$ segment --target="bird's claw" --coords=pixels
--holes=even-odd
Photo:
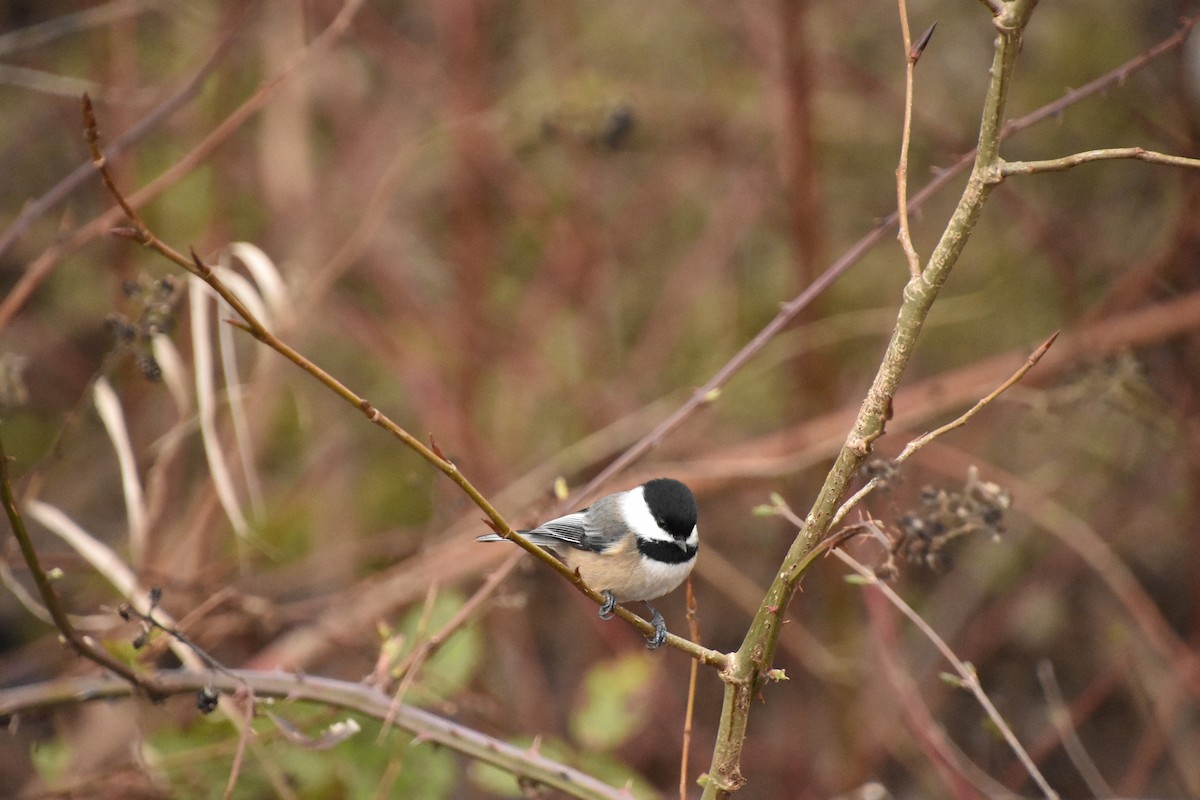
[[[616,599],[614,594],[610,590],[605,590],[601,593],[605,600],[599,609],[599,615],[601,619],[608,620],[612,618],[616,604]]]
[[[654,634],[647,638],[646,647],[652,650],[659,648],[664,644],[667,634],[665,620],[659,612],[647,603],[644,604],[651,613],[651,619],[650,621],[654,628]]]
[[[651,616],[650,622],[654,628],[654,634],[646,638],[646,647],[652,650],[660,647],[666,642],[667,632],[665,621],[661,614],[651,605],[643,601]],[[599,616],[604,620],[610,620],[613,616],[617,601],[612,591],[605,590],[600,593],[605,599],[599,610]]]

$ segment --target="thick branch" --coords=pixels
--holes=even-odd
[[[772,583],[741,647],[721,675],[727,683],[721,721],[704,798],[725,798],[741,787],[740,756],[753,697],[763,686],[774,657],[783,617],[810,562],[809,555],[826,535],[838,503],[884,429],[893,396],[914,349],[930,307],[962,251],[980,215],[988,195],[1000,180],[998,150],[1007,96],[1023,30],[1037,0],[1013,0],[993,19],[997,36],[974,166],[958,205],[925,268],[907,284],[898,320],[880,367],[857,416],[856,421],[802,527]]]
[[[587,774],[528,749],[519,748],[423,710],[402,704],[395,712],[392,724],[416,736],[419,741],[434,743],[492,765],[531,782],[553,788],[577,798],[629,798],[627,791],[608,786]],[[318,703],[325,706],[356,712],[381,721],[387,717],[392,705],[391,697],[376,688],[362,684],[311,676],[249,670],[227,670],[211,673],[165,669],[154,676],[162,696],[188,694],[203,690],[232,694],[249,687],[255,697]],[[43,683],[0,690],[0,717],[12,716],[23,711],[100,699],[113,699],[130,696],[133,692],[129,684],[108,677],[79,677],[57,678]]]

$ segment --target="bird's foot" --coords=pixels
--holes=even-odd
[[[665,621],[661,614],[648,603],[643,603],[651,613],[651,619],[650,621],[654,628],[654,634],[647,638],[646,647],[652,650],[661,647],[664,643],[666,639],[667,633]]]
[[[609,590],[605,590],[600,593],[606,599],[599,609],[599,615],[601,619],[608,620],[612,618],[616,604],[616,599],[614,594]]]

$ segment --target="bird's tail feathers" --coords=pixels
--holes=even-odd
[[[543,547],[553,547],[556,545],[562,545],[562,539],[533,531],[515,531],[516,534],[536,545]],[[475,540],[483,542],[510,541],[504,537],[495,533],[477,536]]]

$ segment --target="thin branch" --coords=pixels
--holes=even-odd
[[[207,78],[222,62],[236,39],[245,29],[245,17],[254,7],[254,3],[246,3],[233,18],[211,53],[197,70],[180,87],[105,148],[107,158],[114,158],[142,139],[172,114],[194,98]],[[17,216],[0,237],[0,254],[2,254],[38,220],[61,202],[92,176],[93,166],[89,161],[79,165],[41,196],[25,205]],[[134,9],[150,5],[143,1],[124,4]],[[30,27],[9,35],[31,32]],[[112,8],[123,4],[118,0],[107,7]],[[0,37],[0,52],[3,52],[4,37]],[[3,318],[8,315],[0,315],[0,327],[3,327]],[[91,12],[80,12],[79,17]]]
[[[241,698],[244,702],[245,709],[244,716],[240,720],[238,740],[230,767],[230,771],[223,796],[223,800],[230,800],[233,795],[245,756],[246,748],[252,734],[252,723],[254,718],[255,700],[253,693],[249,692]],[[245,694],[241,692],[236,694]]]
[[[1115,795],[1113,789],[1109,786],[1083,745],[1072,724],[1071,713],[1065,702],[1051,661],[1044,659],[1037,664],[1037,675],[1048,703],[1051,722],[1067,755],[1087,785],[1089,791],[1095,798],[1109,798]]]
[[[400,706],[394,725],[414,735],[416,741],[439,745],[532,782],[587,800],[631,800],[628,790],[610,787],[589,775],[530,749],[519,748],[460,724],[410,706]],[[160,696],[191,694],[207,688],[228,695],[250,687],[256,696],[292,701],[309,702],[356,712],[381,721],[389,712],[391,698],[377,688],[358,683],[274,671],[230,670],[228,674],[166,669],[153,675]],[[10,717],[21,712],[95,700],[125,698],[135,693],[128,683],[106,677],[74,676],[0,690],[0,717]]]
[[[1122,159],[1132,159],[1156,164],[1192,168],[1200,168],[1200,159],[1173,155],[1147,150],[1141,147],[1126,147],[1100,149],[1081,152],[1055,159],[1034,161],[1006,161],[1001,164],[1000,171],[1003,176],[1065,171],[1083,164],[1098,161]]]
[[[89,637],[81,636],[74,628],[52,587],[50,578],[42,567],[39,558],[30,538],[13,491],[8,468],[9,459],[0,440],[0,495],[14,535],[48,613],[67,644],[81,656],[112,672],[145,692],[151,698],[157,700],[166,696],[164,690],[151,679],[136,672],[128,665],[115,659],[103,650],[93,645]]]
[[[834,554],[856,572],[866,584],[873,586],[896,608],[907,617],[938,650],[952,666],[958,677],[958,682],[972,693],[1031,777],[1048,800],[1058,800],[1059,795],[1048,783],[983,689],[974,667],[960,659],[930,625],[889,586],[878,578],[874,572],[841,549],[833,549]]]
[[[348,29],[364,0],[347,0],[330,24],[277,73],[264,80],[255,92],[206,135],[188,152],[130,198],[130,205],[141,207],[192,172],[197,166],[255,115],[310,61],[330,48]],[[110,209],[76,230],[65,240],[55,243],[29,264],[20,278],[0,303],[0,329],[4,328],[63,259],[97,237],[106,234],[120,219],[115,209]],[[83,165],[83,177],[90,176],[93,165]],[[247,3],[241,13],[248,13],[256,4]],[[235,21],[235,31],[242,27],[237,24],[239,17]],[[69,177],[59,185],[68,183]],[[215,54],[212,63],[218,60]]]
[[[60,16],[10,31],[0,36],[0,57],[10,57],[17,51],[28,49],[92,28],[102,26],[152,9],[156,6],[163,5],[162,0],[113,0],[73,13]]]
[[[1057,340],[1061,332],[1057,330],[1031,353],[1024,363],[1003,383],[986,396],[982,398],[966,412],[956,419],[909,442],[896,460],[901,463],[909,458],[918,450],[933,440],[966,424],[988,405],[1021,380],[1032,368],[1036,366]]]
[[[86,140],[102,182],[124,213],[131,227],[116,229],[112,233],[128,238],[168,259],[209,286],[240,318],[227,321],[288,359],[358,410],[372,423],[382,428],[452,480],[484,512],[499,534],[514,542],[562,576],[599,606],[606,599],[595,589],[587,585],[583,578],[545,550],[517,535],[495,508],[463,474],[456,465],[386,416],[369,402],[271,332],[250,309],[245,302],[218,277],[213,267],[204,262],[194,250],[186,257],[154,234],[114,183],[107,160],[98,145],[99,137],[95,115],[90,99],[84,94],[82,105]],[[726,658],[725,654],[703,648],[681,637],[668,633],[665,643],[703,662],[722,668]],[[619,605],[615,614],[646,634],[655,633],[654,626]]]
[[[1042,358],[1058,338],[1061,333],[1057,331],[1032,352],[1025,362],[1005,381],[989,394],[978,401],[967,411],[954,420],[932,431],[927,432],[909,442],[898,456],[893,460],[893,464],[902,464],[919,450],[934,440],[966,424],[986,407],[1023,378]],[[845,500],[831,519],[831,527],[835,527],[844,519],[848,512],[876,488],[880,482],[880,477],[873,477],[861,488]]]
[[[907,188],[909,154],[910,150],[915,67],[921,51],[913,46],[908,17],[907,0],[898,0],[899,12],[904,50],[906,54],[905,71],[905,95],[900,156],[896,172],[898,227],[897,237],[908,263],[910,277],[918,277],[921,271],[920,260],[913,244],[909,227]],[[932,26],[923,38],[926,43],[932,32]]]
[[[696,411],[714,400],[722,388],[809,305],[842,275],[873,249],[898,222],[898,210],[886,217],[854,244],[796,297],[783,305],[777,315],[677,409],[606,466],[575,495],[575,499],[594,497],[599,489],[660,443]],[[1107,73],[1024,116],[1009,121],[1002,126],[999,135],[1001,141],[1042,121],[1060,115],[1068,108],[1123,81],[1165,53],[1181,46],[1187,39],[1191,29],[1200,21],[1200,13],[1181,20],[1179,30],[1149,49]],[[973,164],[978,150],[972,149],[939,173],[912,197],[906,207],[911,214]],[[1003,10],[998,0],[981,0],[995,17]],[[4,317],[0,312],[0,328]]]
[[[1200,13],[1179,19],[1179,28],[1170,36],[1114,69],[1065,94],[1060,98],[1025,115],[1005,123],[1001,132],[1002,140],[1047,119],[1058,117],[1068,108],[1085,99],[1123,82],[1133,73],[1143,68],[1163,54],[1183,45],[1188,39],[1192,28],[1200,22]],[[984,0],[985,4],[991,4],[997,0]]]
[[[690,663],[689,679],[680,760],[680,800],[686,800],[689,786],[688,775],[693,728],[693,720],[695,705],[695,696],[699,664],[694,658]],[[693,589],[692,579],[690,574],[685,583],[686,607],[686,616],[689,627],[689,635],[692,641],[699,643],[701,639],[697,613],[697,604]]]
[[[1063,504],[1050,497],[1042,487],[1033,486],[1026,479],[990,464],[988,475],[1011,491],[1014,505],[1038,526],[1056,536],[1094,571],[1126,611],[1144,638],[1146,646],[1160,657],[1177,681],[1186,684],[1194,696],[1200,698],[1200,655],[1173,629],[1152,597],[1148,594],[1135,573],[1094,528]],[[934,444],[937,457],[933,462],[940,469],[962,470],[967,460],[964,455],[943,444]]]
[[[883,432],[890,416],[893,397],[910,360],[929,311],[977,224],[988,196],[1001,179],[996,172],[1001,129],[1022,35],[1036,4],[1035,0],[1012,0],[993,21],[997,32],[988,87],[982,110],[974,165],[955,209],[923,272],[908,281],[895,327],[879,367],[848,436],[763,599],[742,643],[721,675],[726,684],[723,708],[703,798],[727,798],[745,783],[740,764],[752,702],[769,677],[785,615],[814,552],[826,535],[840,499]]]
[[[903,721],[892,721],[891,726],[904,725],[905,731],[899,735],[904,748],[910,736],[925,753],[928,760],[947,786],[946,796],[956,798],[987,798],[991,800],[1022,800],[1019,796],[973,761],[949,736],[942,719],[937,718],[922,694],[915,677],[899,662],[900,640],[895,616],[885,598],[868,594],[864,598],[864,605],[879,658],[878,668],[871,666],[872,679],[879,672],[888,683],[903,716]],[[882,732],[878,736],[896,737]],[[965,783],[975,788],[972,793]]]
[[[417,641],[413,649],[406,659],[391,669],[392,674],[401,676],[399,683],[392,695],[392,704],[384,720],[376,740],[377,745],[382,743],[390,729],[401,704],[432,651],[425,634],[436,601],[438,589],[438,583],[434,582],[429,585],[414,637]]]

